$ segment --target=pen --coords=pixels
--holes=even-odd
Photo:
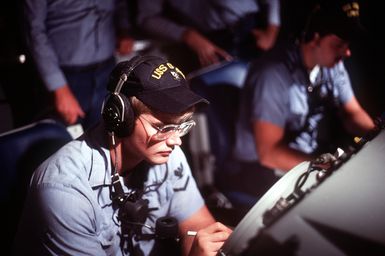
[[[197,233],[197,231],[189,231],[191,230],[187,231],[187,236],[195,236]]]

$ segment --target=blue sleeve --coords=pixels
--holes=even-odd
[[[338,64],[333,67],[330,71],[330,75],[331,75],[335,90],[334,93],[337,97],[339,101],[342,105],[346,103],[352,99],[354,95],[354,94],[349,76],[347,71],[342,61],[341,60]]]
[[[53,91],[66,84],[66,80],[59,66],[57,56],[46,33],[47,31],[45,21],[47,17],[47,1],[26,0],[24,4],[24,9],[26,20],[26,30],[25,30],[28,47],[36,64],[38,71],[43,80],[46,87],[49,91]]]
[[[267,3],[269,5],[268,16],[268,24],[280,26],[281,21],[280,6],[280,1],[278,0],[268,0]]]
[[[80,193],[73,188],[61,185],[42,184],[33,192],[36,197],[34,212],[38,218],[43,223],[34,223],[34,228],[40,231],[43,236],[40,242],[42,242],[43,250],[48,252],[53,255],[102,255],[106,253],[101,246],[106,242],[105,232],[100,232],[96,226],[95,213],[89,201]]]
[[[289,92],[286,85],[289,82],[285,82],[281,72],[276,68],[263,68],[259,67],[258,69],[254,69],[256,73],[248,83],[247,86],[252,89],[251,95],[252,99],[250,103],[251,115],[251,121],[258,120],[270,122],[280,127],[284,127],[287,119],[287,113],[289,109],[288,98]],[[258,70],[260,68],[263,70]]]

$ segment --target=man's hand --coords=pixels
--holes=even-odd
[[[75,124],[78,118],[83,116],[84,118],[85,114],[82,109],[74,95],[72,93],[68,85],[64,85],[66,86],[61,87],[54,91],[54,103],[55,109],[62,119],[69,125]]]
[[[224,225],[218,222],[216,222],[205,228],[198,231],[194,240],[189,256],[215,256],[224,243],[232,232],[232,230]]]
[[[198,56],[201,66],[207,66],[211,64],[218,63],[222,59],[229,61],[233,60],[232,56],[222,49],[218,47],[196,31],[192,29],[187,29],[183,36],[183,40],[189,47],[195,51]]]
[[[279,27],[275,25],[271,25],[266,28],[267,29],[262,30],[258,29],[254,29],[253,28],[252,33],[255,39],[256,45],[257,48],[262,50],[265,51],[269,50],[274,47],[279,31]]]
[[[127,36],[123,36],[119,38],[118,37],[118,41],[117,50],[119,54],[124,55],[131,53],[133,49],[134,41],[131,37]]]

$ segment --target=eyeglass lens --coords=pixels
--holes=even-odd
[[[195,121],[191,120],[188,121],[183,123],[179,125],[166,125],[162,127],[158,127],[158,131],[154,136],[154,138],[161,140],[166,139],[173,135],[173,136],[178,135],[176,136],[181,137],[187,134],[195,124]]]

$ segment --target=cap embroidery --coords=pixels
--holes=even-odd
[[[161,64],[153,71],[152,76],[152,77],[159,80],[162,76],[168,69],[164,64]]]
[[[170,63],[166,63],[166,65],[162,64],[159,65],[153,72],[151,76],[152,77],[159,80],[168,69],[174,70],[176,71],[170,71],[175,80],[181,80],[180,75],[184,78],[185,78],[184,74],[176,67],[175,67]]]
[[[181,78],[178,74],[178,73],[174,71],[170,71],[171,75],[173,76],[175,80],[180,81],[181,79]]]
[[[359,4],[356,2],[351,2],[353,3],[349,3],[343,6],[342,5],[342,10],[346,13],[347,17],[359,17]]]

